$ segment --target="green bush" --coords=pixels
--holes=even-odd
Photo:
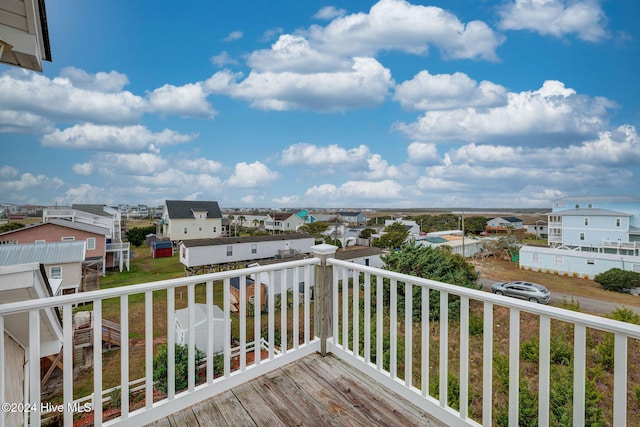
[[[158,351],[153,360],[153,379],[157,384],[159,390],[166,393],[168,389],[168,348],[167,344],[163,344],[158,347]],[[186,389],[188,385],[188,346],[175,344],[175,391],[177,392]],[[195,361],[196,367],[200,360],[204,357],[204,353],[196,348]]]
[[[640,273],[623,270],[618,268],[614,268],[595,276],[594,281],[600,284],[604,289],[619,292],[629,292],[629,290],[640,287]]]

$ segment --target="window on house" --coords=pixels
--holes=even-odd
[[[188,233],[188,230],[186,226],[183,230],[183,233],[186,234]]]
[[[620,218],[616,218],[616,227],[620,227],[621,225],[621,220]]]
[[[587,259],[586,262],[587,265],[595,265],[595,260],[593,259]]]
[[[66,237],[62,237],[61,241],[74,241],[75,239],[75,237],[73,236],[68,236]]]
[[[579,236],[579,239],[582,241],[586,240],[585,239],[585,233],[583,233],[581,232]]]
[[[201,232],[202,231],[202,227],[199,227],[199,231]]]
[[[589,225],[589,218],[584,218],[584,225],[587,226]]]
[[[227,248],[226,252],[227,256],[232,256],[233,254],[233,247],[231,246],[227,246]]]
[[[589,208],[592,208],[593,207],[592,203],[590,203],[586,206]]]
[[[217,228],[215,225],[213,228],[213,232],[216,233],[217,232]]]
[[[369,266],[370,265],[370,261],[369,258],[366,258],[365,261],[365,266]]]
[[[257,252],[257,244],[252,244],[251,251],[252,254],[256,254]]]
[[[580,206],[577,202],[575,205],[576,210],[577,208],[578,210]]]
[[[62,266],[51,266],[50,269],[50,278],[53,279],[61,279],[62,277]]]
[[[87,250],[95,250],[96,248],[96,239],[94,238],[88,238],[87,241]]]
[[[35,243],[38,244],[42,243],[46,243],[46,241],[44,240],[35,240],[34,244]]]

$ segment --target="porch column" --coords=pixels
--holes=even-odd
[[[315,266],[314,275],[314,329],[315,335],[319,337],[321,341],[321,355],[326,355],[326,340],[332,336],[333,321],[332,317],[333,297],[332,293],[333,285],[333,267],[327,264],[327,259],[334,258],[338,247],[327,244],[319,244],[311,247],[312,253],[321,260],[321,264]]]

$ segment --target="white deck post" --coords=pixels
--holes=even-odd
[[[327,264],[327,259],[334,257],[338,247],[326,244],[321,244],[310,247],[315,256],[321,260],[321,264],[315,267],[314,288],[315,286],[314,295],[315,300],[314,309],[314,324],[315,334],[320,337],[321,354],[326,356],[326,340],[332,336],[333,326],[332,312],[334,296],[332,294],[333,285],[332,281],[333,277],[333,267]]]

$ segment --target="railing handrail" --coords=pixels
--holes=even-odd
[[[604,331],[623,334],[636,339],[640,339],[640,326],[589,314],[581,313],[556,307],[549,306],[497,295],[491,293],[414,276],[357,264],[350,262],[331,258],[326,261],[330,264],[372,274],[395,279],[401,282],[409,282],[415,285],[424,286],[434,290],[443,291],[460,296],[465,296],[471,299],[491,303],[496,305],[517,308],[524,311],[582,325],[587,327],[591,326]]]
[[[76,304],[96,299],[100,300],[141,293],[202,283],[221,280],[228,278],[242,276],[303,266],[319,264],[320,260],[316,257],[307,259],[291,261],[262,266],[251,267],[242,269],[211,273],[186,277],[145,283],[108,289],[103,289],[74,294],[10,303],[0,304],[0,315],[5,315],[37,309],[57,307],[69,304]]]

